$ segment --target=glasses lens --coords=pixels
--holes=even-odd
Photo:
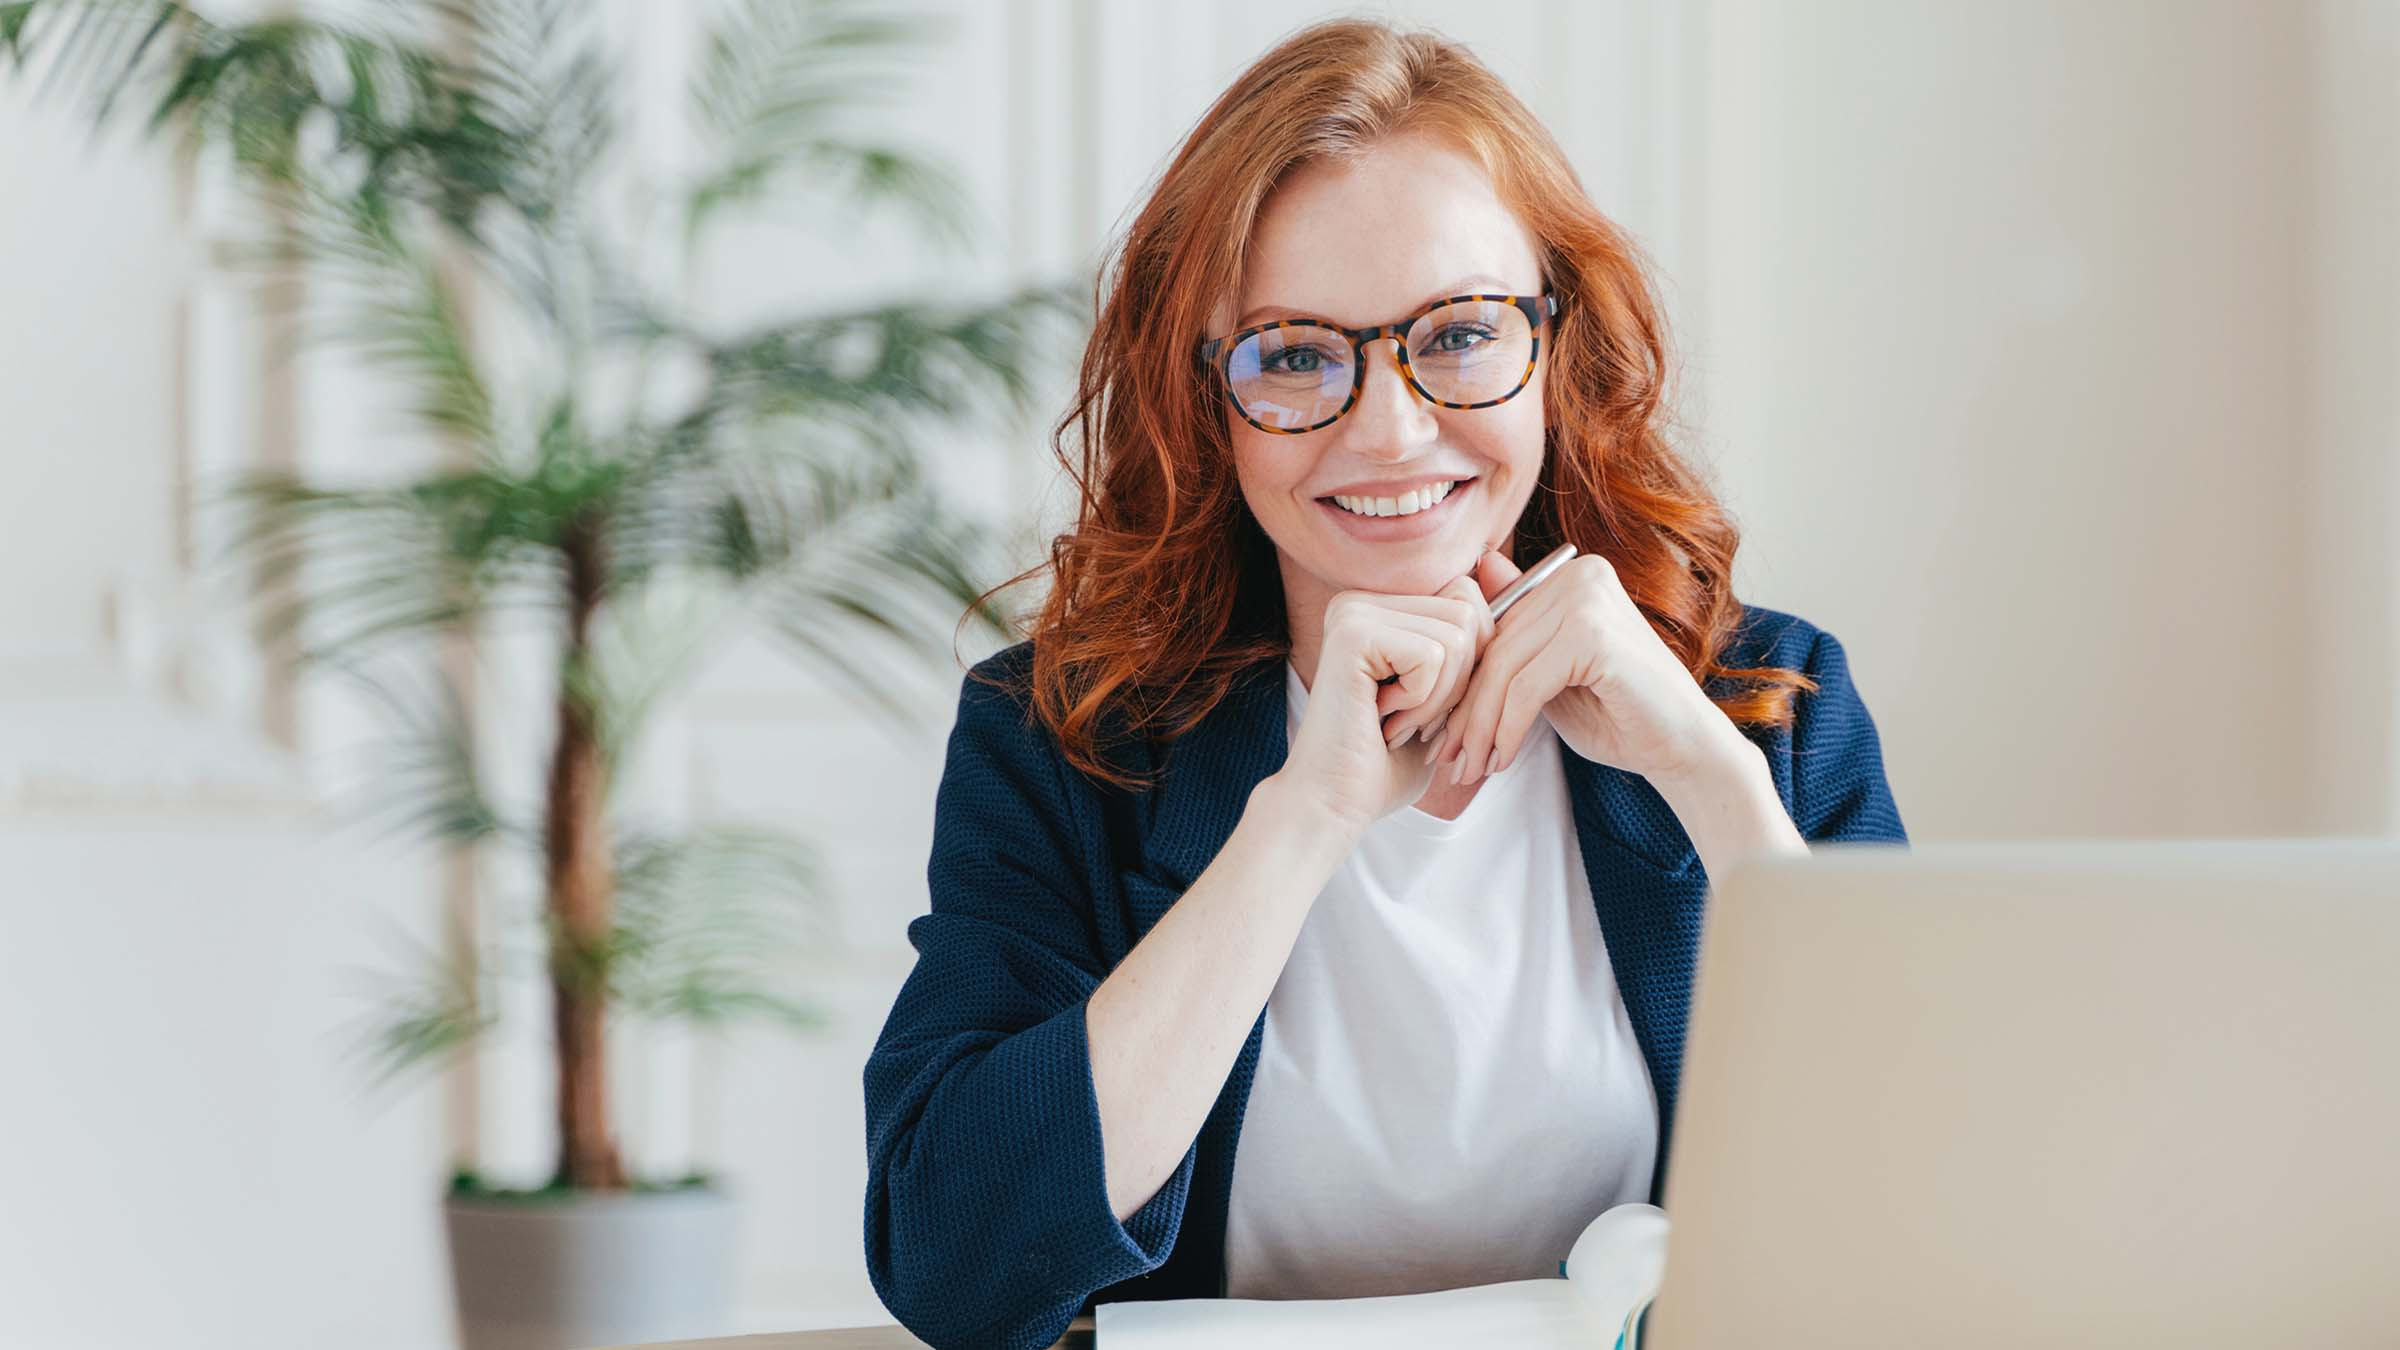
[[[1534,329],[1523,310],[1505,301],[1467,300],[1443,306],[1418,320],[1407,334],[1411,374],[1430,396],[1447,403],[1473,404],[1509,397],[1530,377]]]
[[[1332,418],[1349,398],[1353,377],[1349,342],[1342,333],[1315,324],[1292,324],[1251,335],[1235,345],[1227,361],[1228,383],[1243,412],[1259,423],[1282,431],[1311,428]]]

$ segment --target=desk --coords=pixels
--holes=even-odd
[[[622,1347],[618,1350],[916,1350],[924,1344],[898,1325],[756,1335],[654,1344],[641,1347]],[[1051,1350],[1094,1350],[1094,1319],[1090,1316],[1076,1317],[1063,1337]]]

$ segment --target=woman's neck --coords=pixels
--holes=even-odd
[[[1286,585],[1286,610],[1291,646],[1291,660],[1305,689],[1314,689],[1317,662],[1322,648],[1323,612],[1332,592],[1312,577],[1305,586]]]

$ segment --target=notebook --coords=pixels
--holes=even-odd
[[[1637,1339],[1627,1325],[1655,1291],[1664,1272],[1668,1217],[1655,1206],[1632,1202],[1608,1209],[1589,1224],[1562,1263],[1563,1277],[1526,1279],[1415,1294],[1339,1299],[1190,1299],[1102,1303],[1094,1311],[1098,1350],[1217,1350],[1230,1343],[1254,1350],[1446,1350],[1462,1344],[1508,1345],[1523,1350],[1633,1350]]]

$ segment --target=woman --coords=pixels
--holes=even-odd
[[[1080,1309],[1123,1298],[1363,1296],[1551,1275],[1582,1226],[1611,1204],[1659,1198],[1707,876],[1741,855],[1839,839],[1904,840],[1872,725],[1832,635],[1730,594],[1737,530],[1660,436],[1665,353],[1655,301],[1629,241],[1592,207],[1552,139],[1481,64],[1441,40],[1351,20],[1304,29],[1248,69],[1198,123],[1120,245],[1067,429],[1081,431],[1080,518],[1051,551],[1052,590],[1026,641],[979,664],[966,680],[937,802],[929,913],[908,928],[919,955],[867,1065],[867,1263],[881,1299],[934,1346],[1048,1346]],[[1582,552],[1494,624],[1488,599],[1564,540]]]

